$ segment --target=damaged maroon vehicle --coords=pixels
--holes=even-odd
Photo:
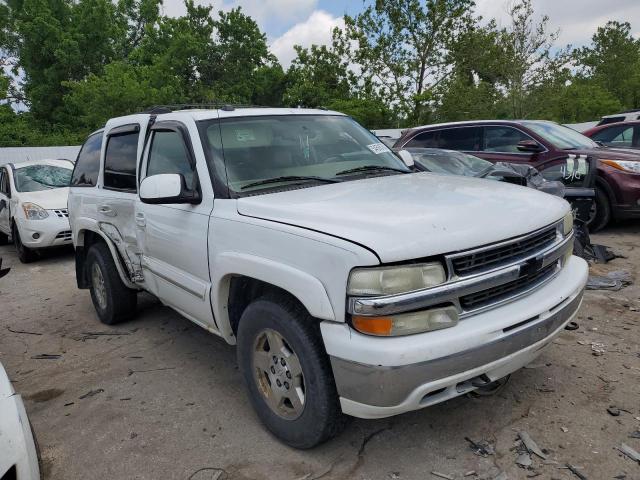
[[[535,167],[548,180],[559,180],[569,187],[582,182],[580,170],[567,166],[583,163],[587,166],[587,159],[597,164],[597,175],[595,189],[595,205],[590,220],[590,230],[598,230],[613,220],[628,218],[640,218],[640,153],[615,149],[602,146],[574,130],[552,122],[524,120],[516,121],[475,121],[430,125],[407,130],[393,148],[439,148],[466,152],[492,162],[522,163]]]

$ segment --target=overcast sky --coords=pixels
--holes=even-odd
[[[342,25],[342,18],[345,13],[354,15],[363,9],[363,0],[195,0],[201,4],[214,5],[216,10],[222,9],[226,10],[239,6],[256,20],[261,28],[267,35],[271,50],[286,68],[295,56],[293,45],[298,44],[305,46],[329,43],[333,26]],[[633,31],[636,36],[640,36],[640,0],[532,0],[538,15],[548,14],[553,29],[560,29],[559,47],[568,44],[580,46],[588,42],[597,27],[613,19],[632,22]],[[476,12],[486,18],[496,18],[502,25],[506,20],[506,6],[509,0],[476,0],[477,6]],[[179,15],[185,12],[183,0],[165,0],[165,13],[172,15]]]

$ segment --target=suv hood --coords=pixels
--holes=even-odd
[[[32,202],[47,210],[56,209],[67,209],[69,190],[68,186],[63,188],[57,188],[48,190],[29,192],[18,192],[19,198],[21,202]]]
[[[442,175],[431,173],[416,173],[371,178],[242,198],[237,200],[237,208],[240,215],[292,225],[324,233],[363,245],[375,252],[383,263],[415,259],[472,248],[528,233],[559,220],[569,211],[569,206],[564,200],[531,189],[489,180]]]
[[[606,147],[600,147],[598,148],[575,150],[567,150],[567,154],[593,156],[602,159],[636,161],[640,161],[640,153],[632,150]]]

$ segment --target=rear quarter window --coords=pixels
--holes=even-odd
[[[71,187],[92,187],[96,186],[100,165],[100,156],[102,145],[102,132],[90,136],[81,148],[76,161],[71,180]]]

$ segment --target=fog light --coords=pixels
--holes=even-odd
[[[454,306],[447,307],[381,317],[353,316],[352,321],[353,326],[362,333],[379,336],[399,336],[432,331],[455,326],[458,322],[458,313]]]
[[[36,240],[40,238],[40,234],[36,232],[37,233],[33,233],[32,236],[33,239]]]

